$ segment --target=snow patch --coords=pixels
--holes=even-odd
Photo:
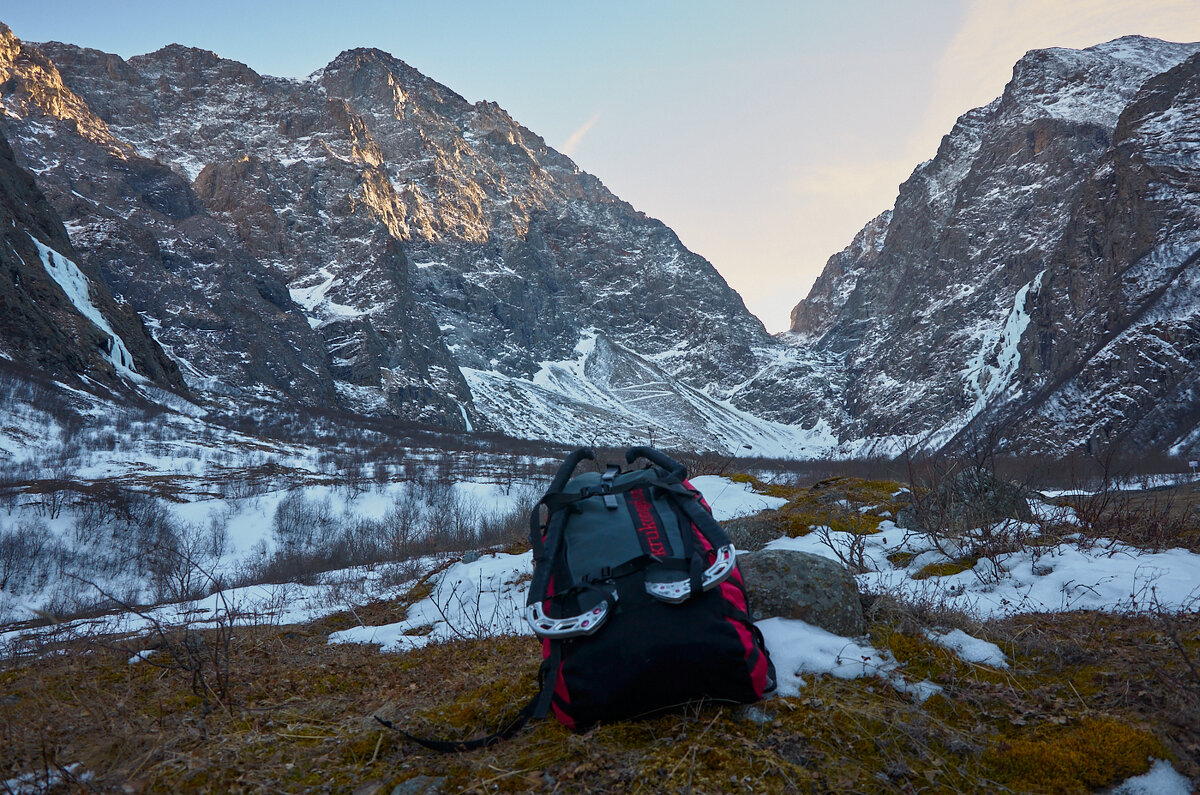
[[[1027,300],[1031,291],[1036,294],[1040,290],[1042,278],[1046,272],[1044,268],[1032,281],[1019,289],[1014,297],[1013,306],[1002,328],[998,331],[990,330],[983,334],[979,353],[968,363],[964,373],[964,379],[975,399],[967,417],[968,422],[980,414],[997,396],[1002,396],[1016,374],[1020,361],[1019,343],[1030,322],[1030,316],[1026,308]],[[988,363],[991,356],[995,357],[995,364]],[[1017,393],[1005,397],[1015,398]]]
[[[368,313],[347,305],[338,303],[327,297],[330,290],[340,285],[341,280],[327,268],[322,268],[317,273],[318,282],[309,286],[297,287],[288,286],[291,299],[303,308],[308,316],[309,325],[314,329],[326,322],[341,319],[354,319]]]
[[[28,235],[39,251],[39,256],[46,272],[61,288],[78,311],[98,328],[109,336],[110,344],[106,354],[119,374],[131,380],[141,382],[146,380],[135,371],[133,358],[123,340],[116,333],[100,311],[90,300],[90,282],[74,262],[45,245],[31,235]]]
[[[1147,773],[1127,779],[1112,790],[1110,795],[1189,795],[1195,791],[1190,780],[1175,770],[1169,761],[1158,759],[1153,761],[1151,768]]]
[[[939,632],[931,630],[924,630],[926,638],[956,653],[959,658],[966,662],[988,665],[997,668],[1007,669],[1009,665],[1003,652],[996,644],[974,637],[959,629],[955,629],[947,632]]]
[[[736,482],[724,477],[715,475],[705,475],[691,478],[689,482],[703,494],[717,521],[723,521],[755,514],[764,510],[775,509],[787,503],[787,499],[758,494],[749,483]]]

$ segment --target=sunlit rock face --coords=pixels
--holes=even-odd
[[[1200,156],[1197,123],[1197,45],[1179,45],[1133,36],[1084,50],[1033,50],[1018,63],[1002,97],[961,117],[932,160],[918,167],[902,186],[895,207],[866,226],[849,248],[831,258],[812,293],[794,309],[791,337],[798,343],[836,358],[845,372],[846,437],[901,436],[906,443],[923,440],[935,447],[955,439],[987,437],[995,429],[1020,449],[1058,452],[1121,440],[1163,449],[1187,440],[1200,415],[1196,378],[1199,281],[1193,256],[1200,250]]]
[[[72,246],[62,222],[30,172],[20,167],[0,124],[0,275],[0,355],[6,362],[68,380],[81,375],[95,383],[118,388],[132,380],[180,391],[184,386],[177,367],[165,355],[129,306],[115,301],[97,271],[83,262]],[[118,154],[122,151],[99,120],[56,78],[52,68],[43,57],[23,57],[15,40],[0,25],[0,85],[5,85],[7,104],[28,114],[49,114],[86,141]]]

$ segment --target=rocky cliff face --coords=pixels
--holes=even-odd
[[[62,379],[80,375],[107,386],[119,388],[149,382],[168,389],[183,390],[183,382],[176,367],[150,337],[138,316],[127,305],[116,302],[96,271],[80,262],[61,220],[36,184],[34,176],[17,165],[11,148],[0,127],[0,347],[0,356]],[[45,94],[25,100],[68,108],[61,95]]]
[[[1081,187],[1079,205],[1047,270],[1048,287],[1031,306],[1029,400],[1021,406],[1020,438],[1033,445],[1046,438],[1069,438],[1156,448],[1196,449],[1200,419],[1200,170],[1200,55],[1194,55],[1173,68],[1150,79],[1120,114],[1109,151]]]
[[[801,348],[834,357],[845,375],[843,438],[875,439],[886,450],[917,442],[937,447],[970,430],[1001,429],[1020,448],[1059,451],[1125,439],[1164,448],[1182,441],[1196,422],[1194,315],[1195,298],[1192,256],[1198,250],[1195,207],[1200,191],[1200,169],[1195,164],[1193,85],[1199,47],[1130,37],[1080,51],[1056,49],[1030,52],[1018,63],[1002,97],[961,117],[932,160],[918,167],[902,187],[894,209],[869,223],[850,247],[831,258],[813,293],[794,310],[791,340]]]
[[[303,82],[271,78],[205,51],[175,46],[130,59],[58,43],[24,45],[6,33],[8,59],[42,59],[42,71],[19,76],[3,105],[17,151],[65,219],[80,254],[153,324],[155,336],[178,362],[193,389],[295,401],[463,427],[614,441],[657,439],[735,447],[743,436],[779,451],[808,435],[756,418],[727,400],[738,385],[757,374],[762,357],[782,348],[706,261],[687,250],[669,229],[621,201],[491,102],[471,103],[383,51],[349,50]],[[54,83],[64,102],[27,108],[14,99]],[[549,371],[572,374],[565,392],[544,386]],[[63,125],[63,135],[45,134],[50,124]]]

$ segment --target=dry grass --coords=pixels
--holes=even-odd
[[[380,654],[374,646],[328,645],[328,633],[351,626],[397,622],[430,585],[427,578],[402,599],[370,604],[302,626],[241,628],[232,637],[229,692],[201,698],[184,672],[127,660],[145,641],[108,639],[45,650],[40,657],[0,662],[0,780],[41,770],[59,771],[61,792],[389,792],[392,786],[421,774],[442,780],[445,792],[680,793],[771,792],[994,792],[1087,793],[1147,770],[1151,756],[1168,758],[1185,774],[1200,782],[1200,616],[1076,614],[1025,616],[981,624],[936,608],[879,597],[868,609],[871,642],[899,660],[908,681],[928,680],[943,689],[922,704],[883,681],[810,676],[800,698],[770,698],[755,715],[733,706],[695,705],[676,713],[570,733],[551,720],[531,725],[510,741],[471,754],[439,756],[378,725],[376,714],[416,734],[447,739],[476,736],[501,728],[535,694],[540,647],[528,637],[442,643],[404,654]],[[838,478],[806,488],[755,484],[790,499],[776,517],[799,527],[863,517],[865,533],[895,509],[899,483]],[[1007,671],[968,663],[924,638],[923,628],[956,626],[1000,645],[1013,664]]]
[[[806,535],[816,527],[827,527],[836,532],[851,532],[857,534],[877,533],[881,519],[893,517],[901,504],[895,495],[903,488],[899,482],[839,476],[819,481],[810,486],[767,484],[749,474],[735,474],[730,478],[736,482],[749,484],[759,493],[789,500],[772,517],[772,522],[782,532],[793,537]]]
[[[1174,547],[1186,548],[1194,552],[1200,552],[1200,483],[1189,483],[1171,487],[1134,491],[1101,490],[1095,494],[1063,498],[1060,502],[1073,507],[1086,524],[1089,535],[1098,538],[1116,538],[1138,547],[1155,550]]]
[[[370,716],[378,714],[417,734],[448,738],[481,734],[502,726],[535,693],[539,645],[527,637],[436,644],[408,654],[380,654],[373,646],[327,645],[327,632],[353,621],[393,621],[404,606],[379,605],[311,625],[240,630],[234,638],[230,697],[207,713],[179,672],[127,661],[139,642],[93,644],[7,665],[0,674],[0,777],[78,763],[93,777],[65,789],[107,792],[347,792],[374,780],[387,787],[418,774],[444,778],[449,792],[1086,792],[1146,770],[1148,755],[1171,756],[1186,774],[1200,777],[1200,733],[1195,710],[1180,713],[1200,689],[1178,647],[1200,655],[1200,616],[1125,618],[1093,614],[1023,617],[971,629],[1001,645],[1014,661],[1009,671],[968,664],[923,638],[919,627],[935,617],[901,609],[875,610],[871,641],[903,662],[908,679],[935,681],[944,691],[921,704],[880,681],[811,677],[801,698],[773,699],[761,705],[770,721],[757,723],[735,707],[708,705],[642,721],[616,723],[573,735],[550,720],[531,726],[511,741],[469,755],[435,755],[380,727]]]

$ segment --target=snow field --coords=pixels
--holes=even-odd
[[[236,498],[195,497],[183,502],[158,501],[169,525],[181,536],[203,541],[203,553],[191,550],[197,570],[192,578],[198,587],[210,586],[213,581],[236,581],[270,561],[280,549],[274,526],[277,512],[285,499],[300,497],[304,510],[321,519],[330,532],[344,532],[382,522],[394,511],[407,511],[414,528],[429,526],[428,516],[449,506],[465,521],[499,520],[527,502],[538,487],[532,482],[519,481],[505,485],[484,481],[463,481],[449,485],[442,494],[434,493],[439,488],[405,481],[376,484],[372,489],[353,491],[330,485],[311,485]],[[60,567],[31,589],[0,588],[0,622],[27,620],[36,617],[49,606],[71,601],[77,595],[99,597],[101,590],[131,604],[150,600],[148,585],[127,569],[108,575],[93,571],[68,571]],[[95,549],[77,536],[87,508],[67,505],[56,515],[48,515],[43,504],[18,502],[0,508],[0,534],[35,534],[67,551],[67,558],[81,558],[77,566],[87,566],[104,547]],[[276,598],[254,597],[247,612],[261,611],[260,607]],[[287,620],[306,621],[306,613],[298,613]],[[163,615],[169,621],[179,618],[169,611]],[[237,598],[246,598],[247,592],[239,588]],[[421,532],[414,529],[414,541],[420,540]]]

